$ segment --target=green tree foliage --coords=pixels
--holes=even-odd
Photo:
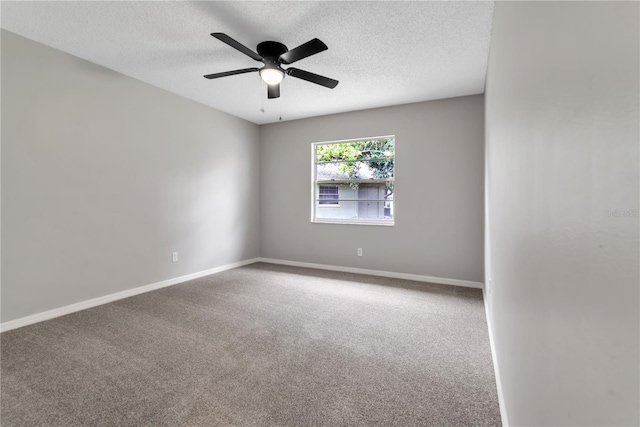
[[[316,157],[317,161],[331,162],[339,162],[338,167],[341,173],[346,173],[350,178],[355,179],[360,178],[359,173],[362,164],[369,167],[372,171],[372,177],[378,179],[392,178],[394,171],[394,138],[384,139],[366,140],[335,144],[325,144],[316,146]],[[388,183],[389,190],[392,190],[392,183]]]

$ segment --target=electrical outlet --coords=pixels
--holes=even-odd
[[[357,248],[357,256],[361,257],[363,256],[363,252],[362,248]]]
[[[172,255],[172,262],[177,262],[178,260],[178,252],[173,252]]]

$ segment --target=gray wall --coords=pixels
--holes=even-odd
[[[493,281],[488,300],[509,424],[514,425],[638,425],[639,297],[638,237],[639,179],[639,97],[639,4],[635,2],[496,2],[486,91],[487,191],[487,277]]]
[[[483,280],[483,134],[484,130],[483,95],[472,96],[347,113],[261,126],[261,253],[263,257],[433,276],[445,278],[478,281]],[[311,143],[392,134],[396,136],[396,162],[395,227],[325,224],[311,223]],[[363,257],[356,257],[357,247],[363,247]]]
[[[259,131],[258,126],[2,30],[2,322],[65,305],[259,256],[259,200],[258,185]],[[179,262],[171,263],[171,251],[179,251]]]

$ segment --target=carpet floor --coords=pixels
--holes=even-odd
[[[500,414],[481,290],[384,278],[258,263],[118,301],[1,334],[1,421],[3,426],[344,426],[463,426],[500,425]]]

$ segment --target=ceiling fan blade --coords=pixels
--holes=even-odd
[[[250,49],[229,36],[223,33],[211,33],[211,37],[212,36],[234,48],[248,56],[257,61],[263,61],[263,58],[255,52]]]
[[[313,55],[328,49],[328,47],[320,40],[316,38],[307,42],[299,46],[280,55],[280,61],[285,64],[290,64],[312,55]]]
[[[246,69],[242,69],[236,70],[223,72],[205,75],[203,76],[208,79],[212,79],[229,76],[233,75],[259,71],[259,68],[244,68]]]
[[[330,78],[292,67],[286,70],[286,74],[290,75],[293,77],[299,78],[322,86],[333,89],[338,85],[338,81]]]
[[[279,83],[275,85],[268,85],[268,98],[271,99],[280,97],[280,85]]]

